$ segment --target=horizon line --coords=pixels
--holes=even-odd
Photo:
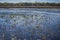
[[[60,2],[0,2],[1,3],[60,3]]]

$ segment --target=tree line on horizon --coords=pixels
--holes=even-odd
[[[6,3],[0,3],[0,6],[60,6],[60,3],[47,3],[49,2],[45,3],[26,3],[28,2],[24,3],[10,3],[4,2]]]

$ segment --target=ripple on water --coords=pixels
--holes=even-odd
[[[5,38],[3,39],[8,40],[14,40],[18,39],[16,40],[20,39],[24,39],[31,40],[29,39],[36,40],[38,39],[43,40],[56,40],[54,39],[59,40],[60,38],[59,39],[60,35],[60,14],[58,14],[54,13],[56,14],[52,13],[51,14],[47,12],[48,13],[44,12],[46,13],[38,13],[37,11],[32,13],[36,13],[34,14],[29,14],[25,12],[23,12],[27,14],[13,14],[15,13],[11,14],[1,14],[0,17],[0,35],[1,39]],[[1,37],[1,36],[2,36],[3,37]]]

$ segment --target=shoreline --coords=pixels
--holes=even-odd
[[[59,8],[60,10],[60,6],[0,6],[0,8]]]

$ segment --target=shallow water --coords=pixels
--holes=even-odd
[[[0,8],[0,40],[60,40],[60,9],[54,9],[40,8]]]

